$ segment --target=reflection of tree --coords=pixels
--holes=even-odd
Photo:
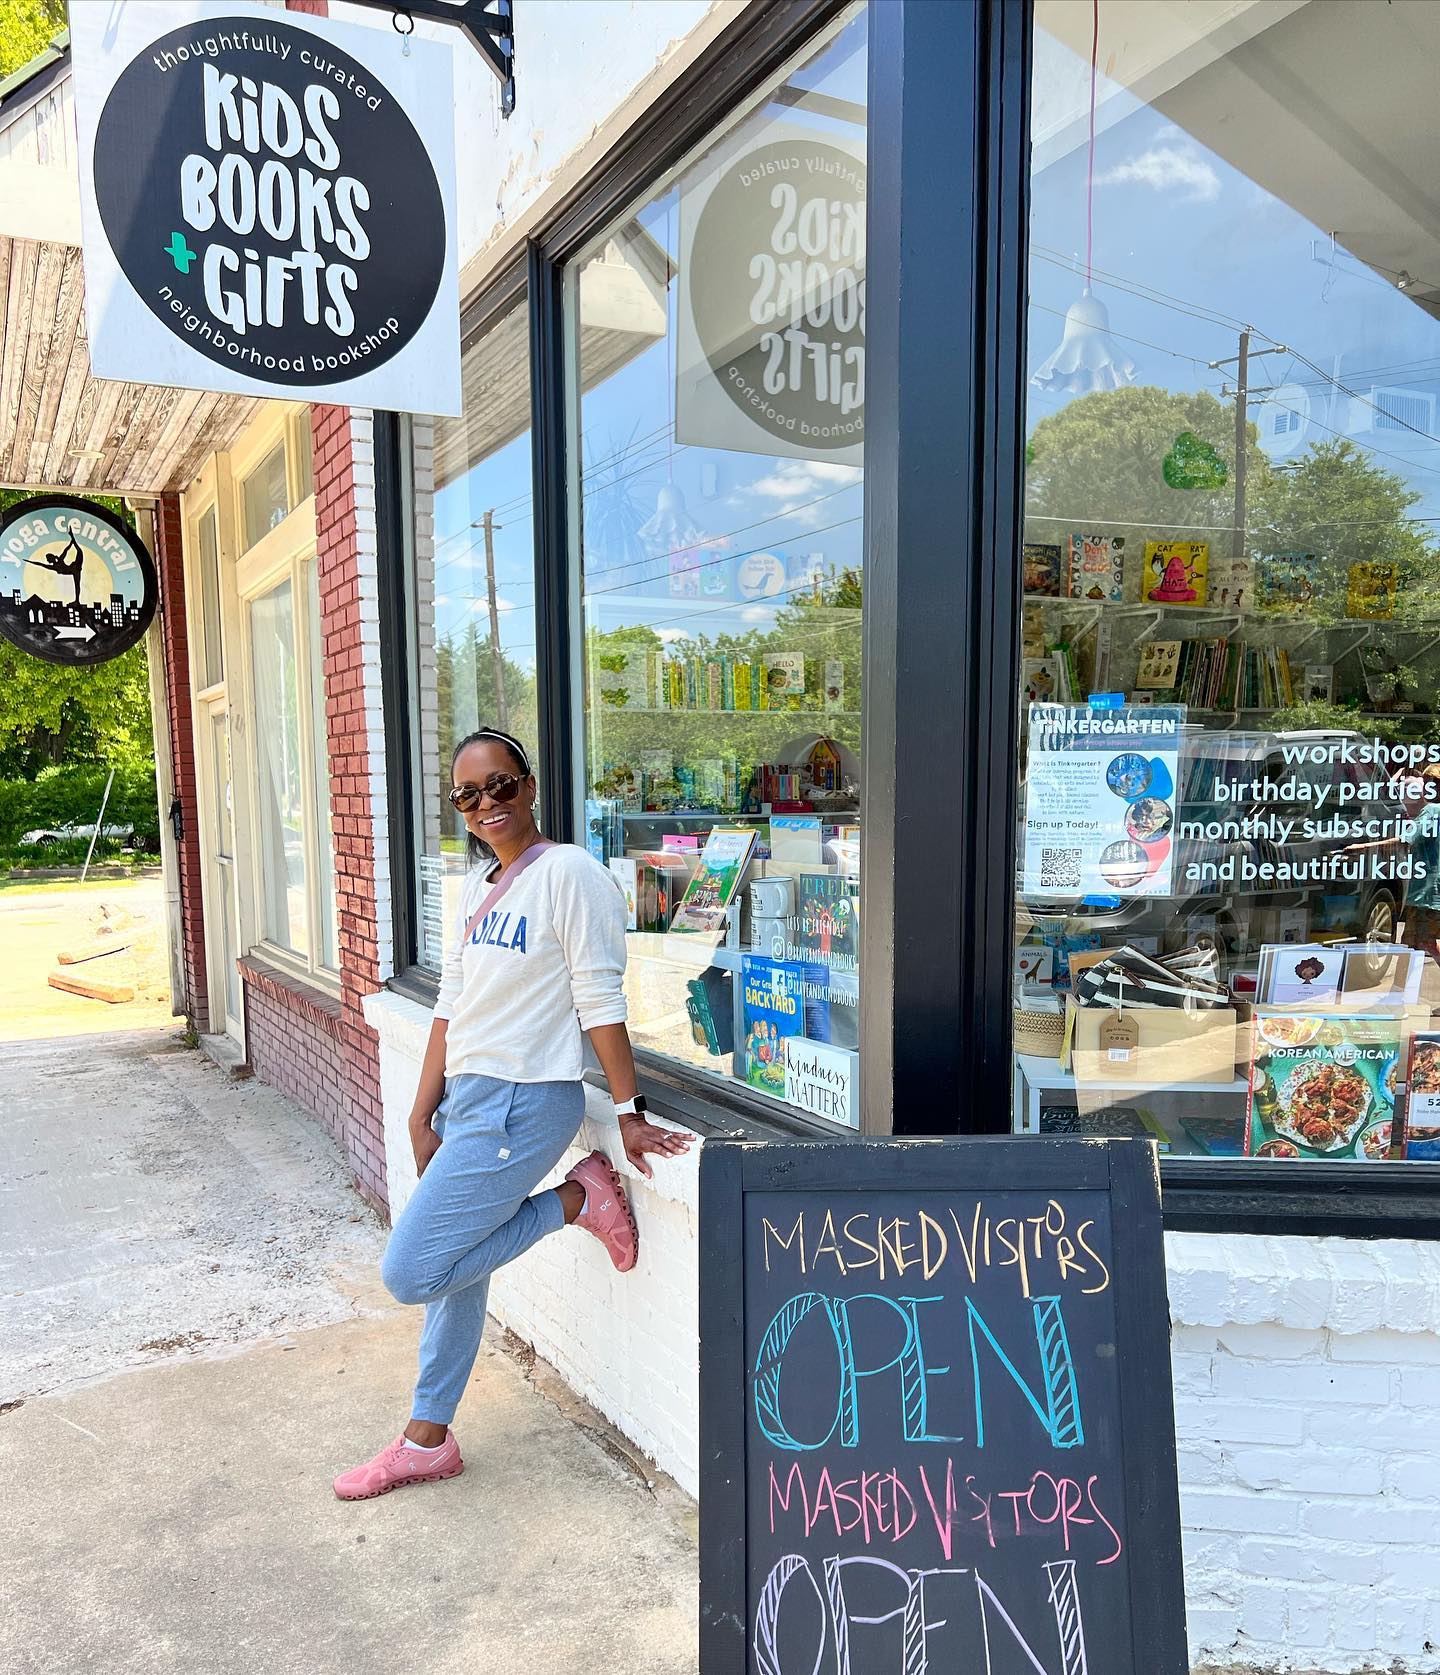
[[[1177,436],[1188,431],[1233,465],[1235,409],[1206,392],[1178,394],[1149,386],[1088,395],[1036,424],[1026,485],[1027,540],[1058,543],[1079,530],[1124,534],[1130,547],[1129,597],[1136,598],[1141,546],[1146,539],[1197,539],[1211,542],[1211,581],[1232,550],[1234,487],[1174,489],[1164,481],[1163,463]],[[1386,672],[1406,692],[1416,687],[1416,672],[1404,666],[1406,625],[1440,616],[1440,558],[1427,523],[1409,517],[1421,497],[1403,478],[1347,439],[1326,439],[1283,466],[1274,466],[1260,449],[1252,425],[1249,441],[1246,552],[1260,571],[1246,605],[1260,604],[1266,555],[1314,555],[1315,595],[1289,618],[1300,629],[1332,628],[1346,623],[1351,567],[1363,563],[1395,566],[1400,583],[1394,619],[1365,622],[1364,668],[1369,673]],[[1247,617],[1240,636],[1259,645],[1286,627],[1285,614],[1263,612]],[[1321,637],[1308,640],[1307,658],[1319,663],[1343,658],[1356,640]],[[1348,685],[1353,701],[1373,709],[1353,660]],[[1432,706],[1436,690],[1430,681],[1419,695]],[[1180,636],[1180,624],[1172,616],[1163,632]]]
[[[1435,553],[1428,539],[1428,526],[1410,521],[1408,512],[1421,498],[1398,474],[1376,463],[1351,441],[1338,439],[1313,444],[1292,469],[1272,472],[1253,502],[1249,522],[1252,547],[1259,552],[1308,551],[1320,558],[1318,596],[1304,614],[1309,621],[1335,621],[1345,616],[1348,574],[1352,564],[1393,564],[1404,578],[1406,609],[1430,617],[1440,608]]]
[[[1125,534],[1130,541],[1167,538],[1209,540],[1214,554],[1228,553],[1235,509],[1232,486],[1190,490],[1171,488],[1163,476],[1164,462],[1179,436],[1189,433],[1210,446],[1228,466],[1233,466],[1235,410],[1207,392],[1176,394],[1152,385],[1089,394],[1036,424],[1029,444],[1026,483],[1027,540],[1057,542],[1081,530]],[[1272,472],[1268,459],[1260,449],[1252,425],[1248,455],[1249,492],[1253,498]]]
[[[499,710],[495,660],[492,656],[489,633],[482,634],[473,620],[439,640],[436,647],[436,679],[440,738],[452,740],[482,725],[494,725]],[[511,725],[507,730],[529,744],[535,737],[536,696],[534,678],[503,652],[498,660]]]

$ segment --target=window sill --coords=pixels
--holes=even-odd
[[[731,1082],[718,1083],[644,1048],[634,1049],[639,1088],[653,1112],[704,1137],[731,1137],[749,1139],[808,1139],[834,1141],[860,1137],[855,1130],[821,1122],[776,1104]],[[598,1071],[588,1070],[584,1079],[596,1087],[607,1090],[608,1084]]]
[[[311,979],[292,972],[256,952],[252,952],[236,960],[236,967],[244,982],[288,1010],[297,1012],[330,1034],[337,1034],[342,1017],[342,1006],[338,995]]]
[[[1359,1164],[1161,1159],[1164,1222],[1168,1231],[1283,1235],[1440,1240],[1440,1163]]]

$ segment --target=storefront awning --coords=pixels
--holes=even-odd
[[[209,453],[228,447],[256,409],[253,399],[94,379],[87,349],[68,36],[62,33],[35,61],[0,84],[0,486],[145,496],[186,486]]]
[[[0,486],[69,488],[79,492],[149,495],[185,487],[210,453],[227,448],[254,414],[253,399],[94,379],[91,373],[85,328],[81,252],[73,246],[0,236],[0,297],[4,304],[3,339],[0,343]]]

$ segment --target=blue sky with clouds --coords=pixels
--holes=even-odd
[[[1275,405],[1251,408],[1264,440],[1276,446],[1276,415],[1294,409],[1301,422],[1282,417],[1281,448],[1292,452],[1335,434],[1349,436],[1423,495],[1414,515],[1440,515],[1440,442],[1375,416],[1373,407],[1336,387],[1341,385],[1368,399],[1377,386],[1422,398],[1418,407],[1390,405],[1428,433],[1439,431],[1433,397],[1440,388],[1440,325],[1405,296],[1390,278],[1365,267],[1330,236],[1154,110],[1100,75],[1098,98],[1106,117],[1097,136],[1093,209],[1094,294],[1106,304],[1117,345],[1136,363],[1135,382],[1178,390],[1219,389],[1225,377],[1205,363],[1235,354],[1240,326],[1254,327],[1253,349],[1279,341],[1300,354],[1269,355],[1252,365],[1251,386],[1291,385]],[[1086,151],[1083,143],[1039,173],[1033,183],[1029,369],[1032,373],[1060,342],[1065,311],[1082,292],[1086,233]],[[1088,66],[1052,40],[1036,56],[1057,75],[1088,76]],[[1029,425],[1062,407],[1066,399],[1031,388]]]

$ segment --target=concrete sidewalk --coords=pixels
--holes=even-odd
[[[696,1668],[694,1508],[671,1485],[650,1482],[600,1420],[491,1332],[456,1424],[468,1467],[461,1478],[348,1506],[333,1499],[329,1478],[394,1436],[406,1411],[420,1311],[395,1308],[375,1278],[385,1231],[352,1190],[329,1139],[268,1088],[230,1081],[166,1030],[124,1036],[0,1047],[0,1595],[0,1670],[26,1675],[98,1668],[155,1675],[349,1675],[591,1669],[598,1659],[640,1675],[687,1675]]]

